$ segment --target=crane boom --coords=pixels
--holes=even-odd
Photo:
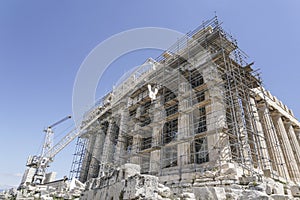
[[[76,138],[81,135],[84,130],[86,129],[98,119],[101,115],[102,114],[99,114],[95,116],[88,122],[82,127],[78,128],[75,128],[72,130],[66,135],[55,145],[47,152],[46,151],[45,157],[52,158],[57,154],[71,142]]]
[[[56,122],[48,127],[48,128],[52,128],[57,125],[65,121],[66,121],[66,120],[71,118],[71,116],[68,116]]]
[[[43,149],[42,154],[34,156],[29,156],[29,157],[25,166],[29,167],[25,172],[21,183],[20,188],[24,187],[28,184],[34,185],[37,184],[43,184],[46,178],[46,170],[49,166],[56,154],[57,154],[63,149],[71,142],[77,137],[82,135],[87,128],[91,125],[101,116],[102,112],[95,108],[94,112],[89,113],[80,127],[76,127],[63,137],[59,142],[52,146],[52,140],[53,132],[51,128],[57,125],[72,117],[68,116],[62,119],[48,127],[46,131],[46,138]]]
[[[41,157],[44,157],[46,152],[48,152],[53,146],[53,135],[54,133],[52,129],[53,127],[71,118],[71,116],[67,116],[51,125],[45,130],[43,131],[46,133],[45,138],[44,144],[42,150]]]

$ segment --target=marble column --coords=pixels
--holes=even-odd
[[[103,149],[103,154],[101,158],[100,168],[99,172],[99,176],[103,175],[107,170],[107,166],[111,164],[112,162],[112,151],[114,147],[112,140],[112,131],[114,124],[113,125],[113,120],[109,120],[109,124],[107,132],[105,138]]]
[[[297,140],[300,146],[300,127],[294,127],[294,131],[297,138]]]
[[[289,175],[288,172],[283,153],[279,141],[273,121],[271,117],[268,109],[265,104],[263,104],[259,106],[259,115],[261,119],[262,122],[262,126],[264,131],[267,144],[269,150],[269,154],[271,161],[273,169],[279,173],[277,174],[284,178],[289,179]]]
[[[133,137],[132,154],[132,156],[130,158],[130,163],[141,165],[142,164],[141,161],[141,157],[136,154],[140,151],[141,147],[141,144],[142,138],[139,134],[135,134]],[[137,128],[134,129],[137,131]],[[136,126],[138,126],[137,124]],[[142,166],[141,167],[142,169]]]
[[[93,150],[91,159],[90,168],[88,174],[88,179],[92,178],[96,178],[98,176],[101,158],[103,151],[103,147],[105,139],[105,134],[101,126],[97,126],[97,129],[94,134],[95,134],[95,141]]]
[[[163,119],[162,111],[162,107],[161,96],[159,96],[155,102],[153,113],[153,122],[152,141],[152,148],[154,149],[150,154],[150,173],[153,174],[158,174],[160,171],[161,165],[160,161],[161,157],[161,147],[160,149],[161,141],[161,135],[163,123],[162,117]]]
[[[289,174],[291,179],[295,181],[297,181],[298,173],[299,170],[292,150],[291,144],[290,142],[282,120],[281,115],[280,113],[272,113],[273,122],[274,122],[276,129],[276,131],[279,137],[279,139],[283,153],[285,157],[285,161],[284,162],[286,163]]]
[[[265,175],[270,176],[271,166],[271,164],[267,146],[266,141],[266,139],[264,135],[262,124],[261,124],[259,116],[257,107],[254,99],[250,97],[250,101],[252,109],[253,115],[254,125],[257,132],[257,144],[259,152],[261,162],[262,170],[264,170],[265,174]]]
[[[289,153],[293,154],[296,162],[296,166],[298,167],[298,171],[296,173],[295,181],[298,182],[300,181],[300,174],[299,170],[300,162],[300,146],[297,140],[297,138],[293,127],[291,123],[292,122],[284,122],[285,127],[290,143],[292,148],[292,152]]]
[[[124,108],[123,108],[119,110],[121,110],[120,119],[119,134],[117,143],[116,148],[116,150],[114,156],[114,160],[115,164],[119,165],[124,164],[124,159],[121,158],[123,153],[127,151],[127,150],[125,146],[125,142],[127,138],[125,137],[128,137],[127,133],[128,129],[127,129],[128,111]]]
[[[208,90],[205,94],[205,99],[210,99],[212,103],[206,106],[206,115],[207,131],[211,133],[207,137],[207,141],[209,156],[209,161],[217,165],[224,164],[231,161],[231,156],[229,142],[229,138],[227,134],[223,131],[226,127],[226,111],[222,92],[224,89],[219,83],[223,81],[220,74],[215,65],[211,65],[204,68],[202,72],[205,84],[207,84]]]
[[[177,140],[182,140],[187,137],[190,136],[190,116],[187,110],[189,107],[189,100],[185,99],[179,98],[179,110],[180,112],[178,122],[178,129]],[[191,146],[190,142],[185,142],[183,143],[179,143],[177,146],[177,157],[178,155],[177,161],[179,166],[182,166],[187,164],[190,163],[190,150]]]
[[[152,148],[156,149],[152,151],[151,150],[150,157],[150,173],[153,174],[158,174],[160,170],[160,166],[161,150],[161,149],[157,147],[159,147],[160,139],[160,129],[162,129],[158,126],[156,126],[153,128],[153,132],[152,136],[153,140],[152,146],[153,144]]]
[[[79,180],[84,183],[85,182],[87,181],[89,168],[90,168],[91,155],[94,147],[95,141],[95,139],[96,135],[91,132],[89,132],[88,135],[88,143],[85,154],[82,165],[80,172],[80,175]]]
[[[234,112],[236,121],[236,125],[238,129],[237,136],[239,144],[239,148],[241,153],[241,160],[244,165],[249,169],[253,169],[254,165],[253,164],[253,159],[251,153],[250,140],[251,142],[250,133],[248,136],[248,134],[251,129],[250,127],[247,127],[247,116],[248,118],[249,114],[246,108],[247,108],[245,104],[241,98],[235,94],[234,93],[233,101],[237,104],[234,109]],[[250,173],[251,175],[251,171],[244,171],[244,173]]]

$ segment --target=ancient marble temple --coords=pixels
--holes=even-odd
[[[89,184],[88,190],[102,188],[92,181],[106,176],[119,167],[127,163],[135,164],[140,166],[140,173],[156,176],[160,182],[170,187],[178,193],[182,192],[183,185],[187,185],[191,188],[212,187],[221,187],[234,184],[244,185],[262,182],[267,179],[274,181],[274,185],[265,193],[299,196],[298,185],[300,181],[300,124],[290,109],[263,87],[258,71],[254,70],[253,65],[239,48],[235,39],[223,30],[216,18],[206,22],[196,29],[177,41],[173,46],[166,50],[156,59],[149,58],[115,86],[111,92],[97,102],[93,109],[87,113],[83,125],[92,119],[97,118],[96,122],[91,125],[80,138],[78,142],[82,147],[76,154],[80,159],[77,170],[77,175],[80,181]],[[283,186],[273,186],[277,183]]]

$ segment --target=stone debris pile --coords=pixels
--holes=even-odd
[[[197,175],[191,183],[174,184],[166,182],[165,185],[160,183],[158,177],[150,175],[146,175],[140,174],[140,166],[133,164],[126,164],[114,170],[113,170],[99,178],[90,179],[86,184],[85,190],[80,199],[87,200],[91,199],[116,200],[190,200],[241,200],[256,199],[277,200],[300,199],[299,186],[284,184],[270,178],[266,178],[258,176],[246,177],[233,175],[237,170],[231,165],[223,166],[220,171],[206,171]]]
[[[152,175],[145,175],[140,173],[141,169],[139,165],[128,163],[103,174],[101,177],[91,179],[84,184],[76,179],[72,179],[71,181],[61,180],[50,183],[48,185],[32,186],[28,186],[20,190],[12,189],[5,191],[0,194],[0,199],[7,199],[30,200],[40,199],[44,200],[65,199],[74,199],[89,200],[93,199],[110,200],[249,200],[256,200],[260,199],[265,200],[285,200],[296,199],[300,200],[300,193],[299,186],[292,184],[288,184],[282,183],[271,178],[267,178],[259,176],[233,176],[239,170],[230,165],[222,166],[220,171],[205,171],[197,174],[192,178],[190,183],[179,183],[175,184],[170,182],[165,182],[162,184],[160,178]]]
[[[64,199],[79,199],[81,194],[85,188],[85,184],[82,183],[75,178],[70,181],[68,181],[65,179],[60,180],[49,183],[43,185],[39,185],[33,186],[29,185],[19,189],[20,190],[12,189],[11,189],[0,194],[0,199],[5,199],[28,200],[32,200],[39,199],[43,200]]]
[[[151,200],[158,200],[162,199],[167,200],[172,199],[172,194],[171,189],[159,183],[158,177],[150,175],[140,175],[140,166],[133,164],[125,164],[119,168],[101,177],[91,179],[86,183],[86,187],[81,199],[85,200],[94,199],[133,199],[140,200],[144,199]]]

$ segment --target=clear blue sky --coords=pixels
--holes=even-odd
[[[0,5],[0,125],[1,142],[0,149],[0,184],[18,185],[20,181],[20,175],[25,171],[25,162],[29,154],[37,154],[43,138],[42,129],[47,126],[72,112],[72,93],[73,85],[77,71],[83,60],[94,47],[102,41],[112,35],[129,29],[148,26],[170,28],[184,33],[197,27],[202,21],[212,18],[215,10],[226,30],[234,35],[238,40],[240,47],[245,51],[261,70],[266,87],[293,110],[296,116],[300,117],[299,68],[300,36],[300,2],[296,0],[281,1],[247,1],[233,0],[229,1],[169,0],[162,0],[142,1],[138,0],[118,1],[113,0],[107,1],[91,0],[87,1],[71,0],[23,0],[1,0]],[[112,70],[107,72],[104,78],[105,87],[110,88],[117,78],[110,80],[112,73],[121,75],[128,68],[139,64],[148,57],[143,55],[156,56],[160,52],[150,51],[142,53],[134,53],[124,56],[113,64]],[[58,177],[68,174],[70,169],[74,143],[62,151],[55,159],[52,169],[58,172]],[[56,130],[57,134],[72,123],[68,121]],[[100,87],[97,93],[101,93]]]

